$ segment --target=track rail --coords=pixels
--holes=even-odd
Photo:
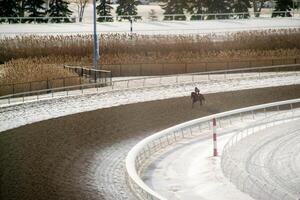
[[[294,117],[293,109],[300,106],[300,99],[295,99],[293,100],[283,101],[244,108],[221,113],[189,121],[161,131],[141,141],[131,149],[126,158],[127,181],[134,193],[141,199],[162,200],[167,200],[165,198],[153,190],[143,182],[139,175],[142,171],[147,161],[153,154],[166,147],[186,138],[197,136],[195,132],[200,132],[204,130],[208,131],[212,131],[212,127],[211,123],[213,119],[217,119],[217,127],[221,127],[228,123],[232,123],[232,119],[242,121],[246,118],[251,118],[256,120],[267,119],[269,111],[277,111],[287,110],[292,111],[290,118]],[[257,126],[264,125],[264,123],[262,123]]]
[[[181,84],[198,83],[211,81],[228,80],[263,77],[276,76],[282,76],[290,74],[294,74],[299,75],[300,68],[300,64],[290,64],[286,65],[282,65],[262,67],[245,68],[226,70],[219,70],[207,72],[191,73],[173,75],[155,76],[129,79],[113,81],[103,88],[103,83],[99,83],[85,84],[73,86],[40,90],[13,94],[2,96],[0,98],[0,105],[4,105],[4,106],[17,103],[20,104],[30,101],[38,101],[44,99],[51,99],[59,97],[64,97],[81,95],[85,94],[102,93],[108,92],[116,90],[133,89],[163,86]]]

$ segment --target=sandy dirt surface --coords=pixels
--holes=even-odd
[[[242,107],[264,103],[295,98],[300,98],[300,85],[290,86],[211,94],[205,95],[207,102],[203,107],[196,106],[192,110],[190,98],[186,97],[132,104],[77,114],[36,123],[0,133],[0,199],[15,199],[30,200],[51,199],[55,200],[66,199],[70,200],[99,199],[135,199],[128,189],[125,183],[124,159],[128,151],[141,139],[160,130],[185,121],[210,114]]]

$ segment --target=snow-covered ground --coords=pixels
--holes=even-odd
[[[198,199],[215,200],[217,199],[228,200],[234,199],[239,200],[249,200],[253,198],[246,194],[237,190],[222,173],[220,162],[220,157],[212,157],[213,149],[211,132],[206,131],[199,134],[199,136],[193,139],[186,139],[157,153],[152,158],[149,165],[142,175],[144,181],[154,190],[167,199],[181,199],[194,200]],[[298,121],[292,121],[256,132],[252,135],[245,138],[236,144],[229,152],[231,156],[245,172],[267,184],[271,185],[275,188],[279,188],[289,192],[295,199],[299,195],[300,181],[299,176],[300,172],[299,151],[299,118]],[[238,179],[236,182],[244,186],[242,188],[250,186],[249,190],[254,197],[262,197],[259,199],[272,199],[274,198],[264,194],[263,189],[256,186],[247,180],[243,177],[239,180],[240,171],[235,168],[231,168],[232,172],[227,172]],[[217,130],[218,135],[218,149],[220,155],[225,144],[236,132],[230,131],[230,127],[226,128],[221,128]],[[252,123],[253,125],[253,118],[249,120],[232,124],[235,130],[243,128]],[[299,115],[299,108],[292,113]],[[278,114],[273,115],[277,118]]]
[[[142,17],[144,21],[145,20],[149,20],[149,13],[153,10],[158,20],[162,20],[164,11],[157,1],[147,5],[138,5],[137,8],[137,15]],[[86,22],[92,22],[93,14],[93,5],[91,4],[87,4],[83,17],[83,21]],[[260,18],[266,18],[266,17],[270,18],[272,14],[272,9],[270,8],[262,8]],[[77,17],[78,17],[78,13],[76,4],[72,3],[74,4],[70,4],[70,10],[74,11],[72,16]],[[114,18],[117,14],[116,11],[118,4],[112,4],[112,7],[111,14]],[[295,16],[299,16],[299,9],[295,9],[293,13],[293,10],[292,12]],[[250,14],[253,18],[253,9],[252,7],[249,11]],[[190,18],[190,14],[186,14],[188,20]]]
[[[248,73],[235,73],[217,74],[209,73],[205,74],[201,73],[197,74],[180,74],[176,75],[156,76],[123,77],[113,77],[112,80],[111,86],[105,87],[97,88],[93,85],[74,86],[70,89],[71,88],[57,88],[48,93],[35,91],[31,93],[27,96],[19,94],[19,96],[17,97],[8,98],[8,96],[0,97],[0,107],[6,106],[8,104],[12,105],[28,102],[43,100],[54,98],[58,98],[70,96],[75,96],[87,94],[104,93],[109,92],[114,90],[133,89],[155,87],[165,87],[176,84],[187,84],[196,83],[200,85],[208,81],[212,82],[217,81],[225,80],[229,81],[231,78],[231,81],[241,79],[248,79],[252,78],[256,79],[259,77],[285,76],[289,76],[300,75],[300,73],[295,71],[291,71],[289,72],[266,72],[254,73],[256,72]]]
[[[112,91],[99,92],[99,93],[92,92],[88,94],[82,95],[80,91],[77,96],[57,98],[34,102],[28,102],[24,104],[14,105],[10,106],[6,105],[1,106],[0,113],[0,132],[6,130],[14,128],[31,123],[44,120],[72,114],[120,105],[171,98],[189,96],[191,91],[193,91],[195,86],[199,88],[203,94],[220,92],[241,90],[255,88],[300,84],[299,74],[295,73],[285,76],[258,77],[247,79],[247,78],[232,80],[216,80],[198,83],[179,84],[169,85],[165,85],[154,87],[131,89],[118,89],[116,88]]]
[[[84,95],[79,94],[71,97],[64,97],[45,100],[34,102],[28,102],[24,104],[12,105],[9,106],[5,105],[0,108],[0,132],[31,123],[72,114],[82,112],[103,108],[121,105],[176,97],[189,96],[191,91],[193,91],[195,86],[198,86],[204,94],[219,92],[231,91],[276,86],[300,84],[300,80],[297,73],[277,76],[256,77],[228,80],[212,80],[205,82],[174,84],[143,88],[121,89],[115,88],[115,90],[95,93],[95,91]],[[204,184],[196,190],[213,199],[217,199],[217,197],[224,197],[230,193],[234,199],[251,199],[247,195],[239,193],[226,179],[222,177],[222,174],[218,168],[220,160],[216,159],[195,159],[195,167],[190,172],[191,176],[203,173],[207,175],[202,178],[203,181],[212,181],[215,185],[207,188]],[[178,191],[178,185],[173,184],[172,190]],[[211,150],[203,151],[203,155],[207,154],[211,155]],[[218,187],[219,193],[216,195],[212,189]],[[207,148],[206,144],[198,148]],[[187,185],[192,187],[195,181]],[[201,151],[195,147],[195,151]],[[197,168],[202,169],[196,172]],[[211,179],[210,175],[214,175]],[[219,187],[224,188],[219,190]],[[195,197],[190,196],[191,199]]]
[[[300,132],[299,125],[300,121],[296,120],[275,126],[255,133],[241,140],[230,148],[226,154],[230,157],[231,160],[238,163],[238,168],[251,175],[261,182],[255,186],[249,187],[248,192],[256,198],[267,199],[297,199],[300,195],[300,161],[299,163],[300,155]],[[265,184],[272,187],[273,193],[264,192],[263,188],[260,187]],[[245,176],[235,176],[239,182],[246,182]],[[228,172],[232,174],[236,174],[230,170]],[[257,190],[263,190],[259,194]],[[236,168],[231,170],[236,171]],[[265,188],[267,192],[269,190]]]
[[[220,162],[220,157],[213,157],[213,149],[211,133],[205,133],[193,140],[185,141],[170,147],[162,154],[155,158],[143,174],[142,178],[149,187],[167,199],[177,200],[181,199],[190,200],[206,199],[207,200],[229,200],[233,199],[238,200],[252,200],[252,198],[246,194],[239,191],[235,187],[222,173]],[[221,152],[225,144],[234,133],[231,133],[218,137],[218,150]]]
[[[210,34],[214,33],[218,34],[222,34],[230,32],[260,30],[296,28],[300,28],[300,17],[296,17],[294,18],[286,18],[274,19],[270,18],[262,19],[234,20],[215,20],[197,21],[151,22],[137,22],[133,23],[133,32],[140,34]],[[0,36],[9,36],[29,34],[52,35],[59,35],[66,34],[64,35],[81,34],[91,34],[93,30],[93,27],[91,23],[72,23],[68,24],[0,24]],[[97,23],[97,29],[98,33],[130,33],[130,22],[114,22],[112,23]]]
[[[287,76],[258,77],[249,79],[227,80],[217,80],[198,83],[187,83],[141,88],[124,89],[120,86],[108,91],[104,89],[98,92],[92,89],[81,95],[80,91],[75,92],[71,97],[59,97],[13,105],[1,105],[0,110],[0,132],[28,124],[44,120],[87,111],[115,106],[177,97],[188,96],[195,86],[199,87],[204,94],[276,86],[300,84],[300,79],[295,73]],[[251,197],[238,191],[223,175],[220,168],[220,157],[212,158],[211,140],[205,138],[188,145],[186,149],[179,148],[175,151],[159,159],[157,163],[157,170],[148,173],[148,184],[160,192],[167,192],[169,199],[226,199],[240,199],[251,200]],[[300,28],[300,18],[279,18],[275,19],[267,18],[243,20],[231,20],[163,22],[133,22],[133,32],[143,34],[191,34],[195,33],[202,34],[222,34],[232,32],[241,31],[275,29]],[[92,25],[90,20],[86,20],[84,23],[64,24],[0,24],[0,37],[28,34],[42,35],[81,34],[92,34]],[[114,22],[97,24],[98,33],[130,33],[130,26],[129,22]],[[290,162],[291,170],[298,169],[300,160],[299,151],[299,133],[297,139],[292,143],[298,147],[289,152],[280,147],[274,154],[282,160],[279,153],[286,155],[293,153],[293,158]],[[220,136],[218,143],[220,150],[231,135]],[[286,175],[283,165],[271,169],[279,171],[279,175]],[[149,11],[145,8],[139,8],[144,16]],[[296,191],[299,191],[299,185],[295,185]],[[278,181],[277,175],[272,182]],[[89,11],[91,9],[91,5],[87,6]],[[86,16],[91,16],[88,10]],[[270,151],[262,154],[269,155]],[[159,176],[153,176],[156,172]],[[300,178],[297,176],[293,181]]]

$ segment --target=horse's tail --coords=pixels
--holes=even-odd
[[[200,94],[200,98],[204,101],[205,101],[204,95]]]
[[[191,99],[195,98],[194,97],[194,92],[191,92]]]

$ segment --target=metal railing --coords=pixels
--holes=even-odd
[[[223,69],[226,70],[241,68],[245,68],[266,67],[282,65],[295,64],[300,64],[300,58],[294,57],[295,58],[275,59],[266,59],[244,60],[222,60],[206,62],[197,62],[175,63],[140,63],[108,64],[103,64],[103,68],[111,71],[114,77],[119,76],[146,76],[165,75],[178,74],[198,72],[206,72]]]
[[[222,128],[227,127],[237,122],[246,121],[244,120],[256,121],[260,120],[260,124],[257,126],[263,125],[263,120],[270,116],[269,112],[273,113],[282,111],[291,110],[292,115],[290,117],[291,119],[295,117],[294,113],[294,109],[300,107],[300,99],[295,99],[293,100],[283,101],[244,108],[221,113],[197,119],[186,122],[164,130],[142,140],[131,149],[126,158],[126,162],[127,182],[132,190],[140,199],[158,200],[167,200],[162,196],[154,191],[141,179],[140,175],[146,167],[145,164],[151,158],[153,154],[169,146],[185,139],[195,138],[196,137],[204,132],[212,132],[212,120],[216,118],[217,124],[217,128]],[[296,116],[300,118],[300,113]]]
[[[106,22],[121,21],[125,20],[125,21],[129,20],[138,21],[136,20],[145,21],[183,21],[206,20],[211,20],[234,19],[240,19],[257,18],[261,18],[284,17],[299,17],[299,10],[289,11],[275,11],[271,10],[267,13],[257,12],[250,12],[228,13],[214,13],[192,14],[171,14],[159,15],[157,14],[152,16],[130,15],[125,15],[103,16],[97,16],[98,22]],[[51,17],[47,16],[45,17],[0,17],[0,23],[77,23],[75,22],[83,23],[87,23],[85,22],[91,23],[92,19],[88,17],[79,18],[78,16],[66,17]]]
[[[78,74],[78,76],[65,77],[38,81],[26,82],[10,84],[6,84],[0,85],[0,99],[4,96],[12,95],[17,97],[22,95],[27,96],[31,94],[34,94],[40,91],[44,94],[44,92],[49,93],[56,91],[55,89],[61,90],[61,88],[67,88],[71,89],[73,85],[76,88],[81,85],[85,86],[85,83],[96,83],[96,87],[102,87],[110,85],[112,81],[111,72],[106,70],[100,70],[92,69],[84,67],[72,66],[64,66],[64,68],[71,72]]]
[[[238,145],[241,141],[245,139],[249,136],[255,133],[273,126],[284,123],[293,119],[299,119],[300,114],[296,115],[295,114],[292,109],[293,104],[289,104],[291,110],[281,113],[272,115],[265,119],[259,121],[259,122],[251,124],[241,130],[240,130],[229,139],[223,149],[221,160],[221,165],[223,173],[239,190],[248,194],[255,199],[274,200],[276,199],[281,200],[294,200],[299,199],[294,195],[287,191],[277,184],[273,184],[254,174],[247,172],[242,159],[235,159],[232,154],[234,147]],[[265,167],[263,166],[251,164],[255,169],[255,171],[261,170]]]
[[[37,81],[25,82],[9,84],[6,84],[0,85],[0,96],[8,95],[11,94],[15,95],[24,92],[29,92],[41,90],[46,89],[51,89],[56,88],[65,87],[73,85],[79,85],[83,83],[82,79],[80,77],[76,76],[71,76],[69,77],[65,77],[50,79]]]
[[[159,76],[149,77],[135,78],[123,80],[119,80],[103,83],[95,83],[72,86],[60,88],[48,89],[21,93],[2,96],[0,98],[0,104],[23,103],[27,101],[37,101],[37,100],[68,96],[72,96],[96,93],[102,93],[111,91],[129,89],[146,88],[181,84],[204,83],[202,82],[231,80],[248,79],[279,76],[300,76],[300,64],[293,64],[291,65],[286,65],[252,68],[247,68],[227,70],[220,70],[208,72],[193,73],[172,75]]]
[[[0,17],[0,24],[3,23],[7,23],[11,24],[18,23],[35,23],[33,24],[42,23],[73,23],[77,22],[78,18],[79,17]]]
[[[66,69],[72,72],[77,74],[81,77],[83,77],[89,80],[90,83],[101,83],[105,84],[110,85],[112,80],[112,75],[111,71],[105,70],[101,70],[90,68],[92,67],[74,66],[64,65],[64,69]]]

